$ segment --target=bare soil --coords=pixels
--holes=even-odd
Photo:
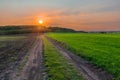
[[[16,72],[16,73],[17,74],[13,75],[13,79],[11,80],[47,80],[47,73],[45,72],[45,68],[43,63],[44,59],[43,61],[43,54],[42,56],[43,50],[43,44],[41,38],[40,37],[38,38],[37,39],[34,45],[34,47],[29,51],[29,55],[30,54],[28,59],[25,65],[22,70],[23,71],[18,72],[20,71]]]
[[[13,71],[18,65],[24,57],[26,54],[28,50],[34,41],[34,38],[30,40],[29,38],[27,39],[15,41],[6,41],[8,42],[5,41],[6,44],[5,47],[1,47],[0,50],[0,66],[1,64],[0,69],[0,80],[9,80],[9,75],[10,77],[9,73],[10,75]],[[4,41],[0,41],[2,44],[3,42]]]
[[[61,43],[53,39],[47,37],[47,38],[54,46],[67,60],[68,58],[68,60],[77,70],[84,78],[86,80],[112,80],[113,78],[113,76],[100,68],[99,68],[95,65],[86,60],[85,61],[82,57],[78,56],[64,48],[62,43],[62,46]]]
[[[40,36],[36,35],[32,34],[34,35],[28,37],[31,37],[26,40],[20,41],[13,41],[13,44],[10,44],[10,41],[8,42],[9,46],[8,45],[5,47],[0,48],[3,51],[0,51],[0,54],[3,56],[1,57],[0,55],[0,62],[4,61],[6,62],[3,67],[0,67],[0,80],[47,80],[47,72],[46,74],[45,69],[43,61],[44,61],[42,53],[43,53],[43,44]],[[9,60],[6,59],[8,58],[12,59],[10,58],[12,57],[16,58],[16,60],[12,62]],[[8,56],[6,56],[13,53],[14,51],[16,55],[12,55]],[[37,38],[35,37],[37,36]]]

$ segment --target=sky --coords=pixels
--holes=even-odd
[[[120,0],[0,0],[0,25],[38,25],[38,20],[43,20],[45,26],[56,26],[60,27],[71,28],[76,30],[93,31],[116,31],[120,30]]]

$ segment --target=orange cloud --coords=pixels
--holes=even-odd
[[[120,21],[119,13],[120,13],[120,12],[96,12],[97,13],[87,12],[72,11],[62,10],[55,10],[51,11],[42,11],[44,12],[39,11],[35,13],[31,11],[32,12],[28,12],[32,14],[29,14],[21,16],[14,15],[11,13],[8,14],[7,12],[3,13],[0,14],[3,16],[0,16],[0,24],[2,25],[6,25],[4,24],[8,25],[13,24],[11,25],[16,24],[14,25],[21,24],[29,24],[27,25],[34,24],[32,25],[38,24],[38,20],[40,19],[44,20],[46,26],[61,26],[69,28],[72,28],[78,30],[78,29],[81,30],[113,30],[120,29],[118,26],[120,25],[119,21]]]

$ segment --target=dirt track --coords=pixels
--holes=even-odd
[[[82,76],[83,76],[85,80],[112,80],[112,75],[108,74],[107,72],[102,70],[103,69],[98,68],[94,65],[80,57],[74,54],[66,49],[65,49],[59,44],[60,43],[52,39],[47,37],[47,38],[54,46],[66,59],[68,59],[69,62],[77,69],[80,74],[82,74]]]
[[[25,43],[21,44],[20,42],[18,46],[16,46],[17,43],[13,43],[15,44],[15,49],[13,46],[6,50],[6,51],[2,51],[1,53],[5,52],[4,53],[7,51],[7,54],[8,53],[12,51],[13,49],[13,52],[17,52],[16,53],[21,55],[17,57],[19,60],[14,62],[15,65],[11,65],[11,66],[6,68],[5,70],[0,73],[0,80],[47,80],[47,75],[45,71],[45,69],[43,63],[43,44],[41,38],[41,36],[35,35],[34,35],[30,37],[27,42],[23,41]]]
[[[43,59],[42,53],[43,49],[42,39],[41,41],[40,37],[38,37],[35,43],[35,47],[34,45],[33,49],[30,50],[29,53],[30,54],[28,60],[23,69],[19,74],[19,76],[15,75],[13,78],[13,80],[45,80],[46,78],[46,73],[44,72]]]

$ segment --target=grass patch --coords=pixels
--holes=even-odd
[[[51,34],[46,34],[50,37],[56,40],[67,44],[69,48],[69,50],[73,52],[77,55],[81,56],[86,59],[97,65],[97,66],[102,68],[104,69],[115,76],[115,78],[119,80],[120,78],[120,34],[97,34],[85,33],[87,34],[83,33],[66,33],[68,34],[62,33],[49,33]]]
[[[49,77],[49,80],[83,80],[81,76],[79,76],[81,75],[77,73],[76,68],[75,70],[71,64],[69,64],[69,62],[55,49],[51,43],[46,40],[46,38],[43,38],[44,44],[44,50],[45,64],[46,65]]]

